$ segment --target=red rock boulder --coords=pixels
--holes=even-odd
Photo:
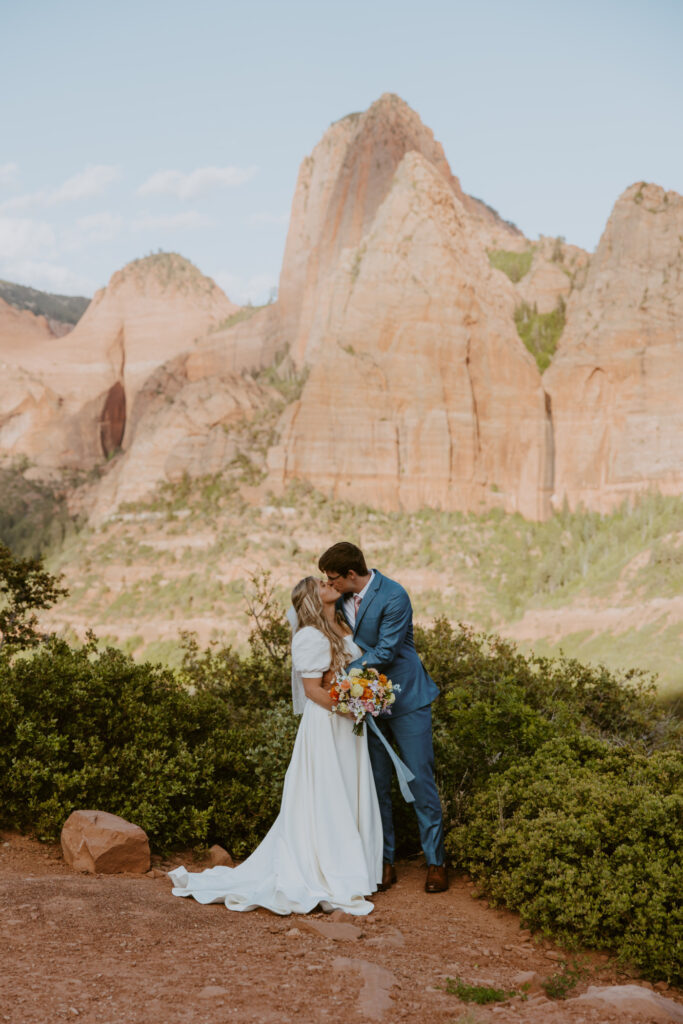
[[[70,815],[62,829],[61,844],[65,861],[76,870],[94,873],[148,872],[150,866],[150,850],[147,836],[143,829],[114,814],[97,810],[77,810]]]

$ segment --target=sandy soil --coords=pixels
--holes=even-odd
[[[522,930],[515,914],[487,907],[464,877],[455,880],[447,894],[427,895],[423,892],[424,869],[416,862],[398,864],[399,882],[390,892],[376,896],[375,911],[366,919],[334,921],[326,915],[280,918],[264,911],[241,914],[172,897],[164,871],[182,861],[192,868],[188,856],[156,865],[156,877],[87,875],[75,873],[64,864],[59,847],[45,846],[13,833],[0,835],[0,895],[2,966],[0,970],[0,1020],[20,1024],[67,1020],[113,1024],[219,1024],[223,1022],[320,1024],[324,1022],[403,1021],[437,1024],[508,1022],[590,1024],[647,1019],[626,1013],[596,1009],[573,999],[551,1001],[537,991],[489,1007],[471,1007],[445,991],[447,977],[511,990],[519,987],[519,972],[535,972],[543,979],[557,971],[562,951]],[[634,979],[616,971],[605,954],[580,954],[587,973],[570,995],[584,991],[589,984],[627,983]],[[683,1002],[683,993],[670,990],[665,994]]]

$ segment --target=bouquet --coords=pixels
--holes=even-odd
[[[395,693],[401,688],[393,685],[391,680],[374,668],[352,668],[347,674],[339,674],[329,691],[333,704],[333,712],[353,716],[354,720],[353,732],[357,735],[363,735],[363,722],[367,713],[376,718],[381,712],[391,713],[391,706],[395,700]]]

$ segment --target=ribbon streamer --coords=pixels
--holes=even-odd
[[[406,802],[412,803],[415,799],[409,787],[408,783],[414,780],[415,776],[395,752],[379,728],[372,716],[367,715],[365,720],[384,746],[394,766],[396,773],[401,793]]]

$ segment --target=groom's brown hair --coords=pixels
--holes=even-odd
[[[346,577],[350,571],[354,571],[358,576],[365,576],[369,574],[363,553],[360,548],[348,542],[338,542],[326,550],[319,559],[318,567],[322,573],[333,573]]]

